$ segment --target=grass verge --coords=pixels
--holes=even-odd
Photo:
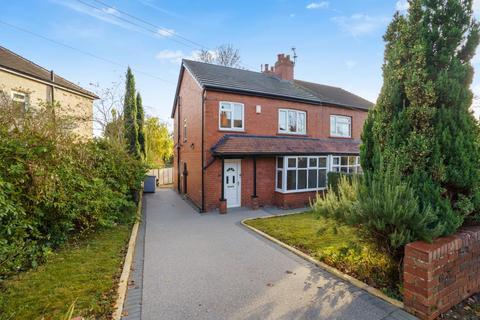
[[[121,269],[126,246],[130,233],[130,225],[118,225],[113,228],[103,229],[78,242],[67,245],[50,256],[45,263],[36,269],[22,273],[4,282],[0,292],[0,319],[61,319],[67,312],[70,305],[75,302],[75,309],[74,314],[97,319],[108,319],[113,309],[113,305],[116,297],[116,285]]]
[[[396,299],[401,300],[398,275],[398,265],[388,254],[380,252],[373,244],[362,240],[360,233],[356,228],[340,224],[335,220],[324,218],[316,218],[312,212],[262,219],[247,220],[247,224],[325,263],[370,285],[379,289],[389,296]]]

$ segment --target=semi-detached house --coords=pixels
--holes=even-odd
[[[318,191],[327,189],[327,175],[328,171],[347,172],[357,172],[361,170],[358,157],[361,131],[369,109],[372,103],[343,89],[294,79],[294,64],[288,55],[279,54],[274,66],[265,65],[260,73],[188,60],[182,61],[173,108],[175,150],[174,155],[174,187],[202,211],[208,211],[218,208],[222,212],[231,207],[246,206],[255,207],[273,205],[284,208],[304,206]]]

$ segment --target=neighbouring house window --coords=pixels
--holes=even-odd
[[[244,129],[244,105],[240,103],[224,102],[220,102],[219,113],[219,128],[223,130],[236,130],[240,131]]]
[[[333,137],[340,137],[351,138],[351,117],[345,116],[331,115],[330,118],[330,135]]]
[[[306,112],[302,111],[283,109],[279,109],[279,118],[278,129],[279,133],[296,134],[306,134]]]
[[[12,100],[15,106],[16,106],[22,109],[20,110],[27,111],[29,107],[29,95],[26,93],[16,91],[12,91]]]
[[[336,172],[351,173],[362,173],[362,171],[359,160],[359,156],[333,156],[332,159],[332,171]]]
[[[286,157],[277,157],[276,182],[276,190],[287,193],[288,192],[309,191],[324,190],[327,186],[327,180],[328,160],[327,156],[290,156]]]
[[[183,134],[184,138],[182,139],[185,141],[187,141],[187,120],[185,119],[184,118]]]

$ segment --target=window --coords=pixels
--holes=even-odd
[[[278,127],[279,133],[298,134],[306,134],[306,112],[302,111],[283,109],[279,109],[279,125]]]
[[[351,117],[345,116],[331,115],[330,118],[330,135],[333,137],[340,137],[351,138]]]
[[[349,173],[362,173],[362,170],[360,165],[359,158],[358,156],[333,156],[332,159],[332,171],[336,172]]]
[[[183,137],[184,142],[187,141],[187,121],[188,120],[184,119],[184,124],[183,131],[184,139]]]
[[[293,157],[278,157],[277,160],[276,185],[276,190],[283,192],[312,191],[325,189],[327,186],[327,165],[328,161],[326,156],[297,156]]]
[[[244,128],[244,105],[239,103],[225,102],[220,102],[219,113],[219,128],[222,130],[233,130],[242,131]]]
[[[21,92],[16,91],[12,91],[11,96],[12,94],[12,100],[15,106],[17,106],[22,109],[20,110],[26,111],[28,110],[29,104],[29,98],[28,94]]]

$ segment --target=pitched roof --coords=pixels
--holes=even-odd
[[[297,155],[306,154],[359,154],[359,149],[360,141],[356,140],[326,139],[305,138],[297,137],[288,137],[227,134],[220,139],[211,149],[214,155],[230,156],[247,155],[280,155],[293,154]]]
[[[294,85],[289,81],[285,81],[273,76],[262,73],[245,70],[189,60],[183,60],[183,64],[193,75],[203,87],[239,91],[286,98],[316,103],[320,102],[318,98],[306,90]]]
[[[0,67],[35,78],[42,81],[59,86],[64,88],[90,97],[93,99],[98,99],[99,97],[93,93],[55,74],[54,81],[51,80],[51,72],[48,70],[40,66],[1,46],[0,47]]]
[[[320,84],[298,80],[294,80],[294,83],[309,91],[311,93],[316,96],[323,101],[338,105],[353,107],[367,110],[373,106],[373,103],[361,97],[347,91],[341,88]]]
[[[234,92],[264,96],[321,105],[322,104],[331,104],[343,107],[367,110],[373,106],[372,103],[352,93],[340,88],[303,81],[298,80],[290,81],[282,80],[275,76],[263,73],[189,60],[183,59],[179,81],[185,66],[203,88],[230,92]],[[172,118],[174,113],[176,105],[176,96],[172,112]],[[180,81],[177,86],[177,95],[179,89]]]

